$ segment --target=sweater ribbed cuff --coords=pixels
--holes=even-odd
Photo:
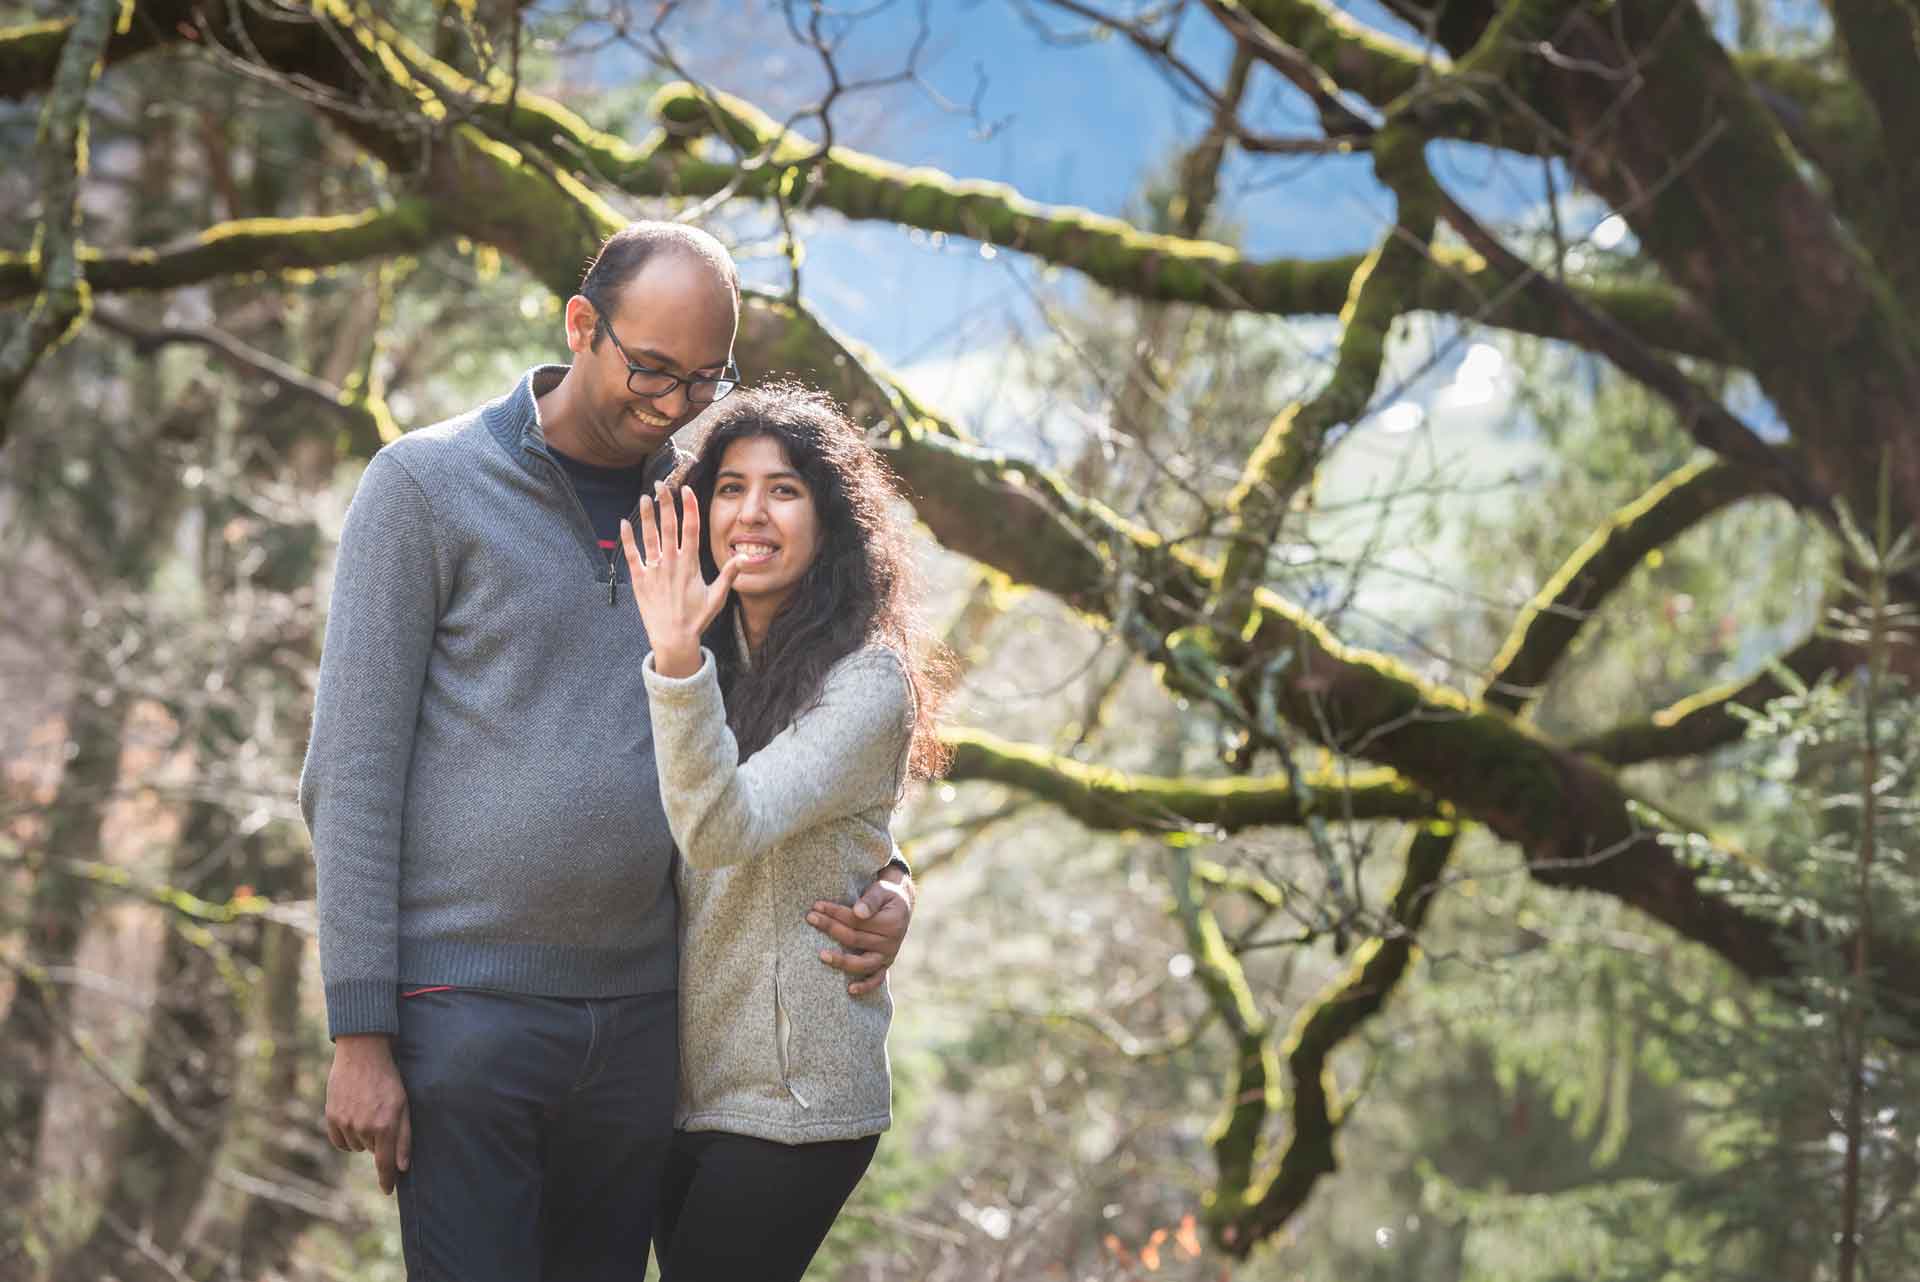
[[[704,693],[704,687],[711,682],[717,689],[717,674],[716,661],[711,651],[703,645],[700,649],[701,663],[694,673],[684,677],[670,677],[659,673],[655,665],[653,652],[649,651],[642,661],[643,678],[650,694],[684,702],[700,698]]]
[[[358,1034],[398,1034],[398,985],[396,980],[351,980],[325,986],[325,996],[330,1038]]]

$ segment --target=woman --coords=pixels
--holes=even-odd
[[[645,667],[657,762],[669,822],[681,855],[681,1072],[678,1126],[664,1182],[656,1242],[668,1282],[800,1278],[891,1121],[885,1040],[892,1005],[884,986],[857,998],[816,957],[826,940],[802,919],[815,900],[851,902],[892,856],[889,821],[908,773],[931,774],[940,764],[928,667],[915,654],[907,544],[879,458],[828,397],[788,383],[738,392],[721,402],[676,504],[664,483],[640,503],[640,548],[630,525],[621,530],[638,605],[652,648]]]

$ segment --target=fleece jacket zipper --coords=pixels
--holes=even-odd
[[[810,1109],[810,1104],[794,1087],[791,1080],[790,1045],[792,1022],[781,997],[777,964],[776,963],[774,982],[776,1053],[781,1083],[791,1097],[804,1109]]]

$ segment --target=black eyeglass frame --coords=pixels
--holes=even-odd
[[[682,377],[670,372],[643,365],[635,361],[613,331],[604,311],[595,303],[597,329],[604,330],[628,369],[627,387],[631,394],[648,399],[669,395],[676,387],[686,386],[689,403],[710,405],[737,390],[742,380],[738,366],[729,358],[722,375]],[[655,390],[647,391],[635,386],[633,380],[643,376],[666,381],[666,385]],[[710,398],[703,398],[695,393],[702,385],[715,386],[726,384],[723,390],[716,390]]]

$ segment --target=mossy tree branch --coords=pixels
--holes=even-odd
[[[1920,204],[1920,162],[1907,136],[1920,114],[1920,8],[1911,0],[1830,0],[1828,4],[1854,84],[1863,91],[1879,124],[1875,134],[1888,206],[1908,212]],[[1867,228],[1890,233],[1874,237],[1876,256],[1885,266],[1898,296],[1909,299],[1920,278],[1920,248],[1915,245],[1910,226],[1878,228],[1874,219]],[[1910,310],[1920,316],[1920,307],[1909,302]]]
[[[1581,11],[1552,31],[1553,58],[1530,60],[1539,119],[1582,143],[1567,153],[1581,177],[1625,215],[1664,278],[1722,320],[1738,363],[1753,370],[1806,449],[1807,478],[1817,493],[1848,496],[1857,510],[1869,510],[1873,482],[1871,462],[1890,447],[1896,460],[1896,505],[1903,524],[1920,512],[1920,451],[1902,447],[1910,406],[1920,400],[1920,338],[1901,290],[1900,254],[1911,250],[1910,217],[1886,217],[1858,206],[1843,211],[1879,245],[1895,245],[1878,264],[1854,241],[1781,132],[1782,64],[1730,58],[1697,6],[1626,0],[1601,12]],[[1851,85],[1827,93],[1807,74],[1794,74],[1790,93],[1811,118],[1801,136],[1848,143],[1823,149],[1832,172],[1886,173],[1890,143],[1846,105]],[[1482,4],[1448,5],[1435,31],[1441,43],[1463,63],[1490,22],[1529,7]],[[1318,5],[1282,0],[1264,20],[1298,45],[1284,23],[1312,23]],[[1887,200],[1885,181],[1835,181],[1836,194],[1904,208]],[[1912,5],[1885,6],[1860,3],[1877,21],[1896,25]],[[1876,57],[1903,59],[1912,48],[1903,26]],[[1489,99],[1479,112],[1497,119],[1504,106]],[[1835,370],[1847,370],[1838,400],[1833,389]],[[1411,80],[1412,58],[1402,49],[1399,64]],[[1355,58],[1361,67],[1378,67],[1377,54]],[[1754,83],[1773,90],[1764,104]]]
[[[432,65],[435,81],[461,81],[459,74],[410,47],[388,43],[386,26],[347,0],[312,0],[308,12],[297,13],[227,0],[138,0],[135,17],[155,30],[149,47],[168,42],[201,44],[303,83],[318,112],[373,156],[414,181],[415,210],[432,210],[431,229],[441,235],[457,233],[504,249],[547,287],[565,293],[578,281],[582,243],[594,244],[624,221],[584,182],[491,135],[470,119],[464,103],[442,99],[433,84],[410,71],[411,64]],[[554,104],[551,114],[538,109],[543,101],[525,109],[552,129],[570,130],[579,120]],[[37,86],[30,81],[7,86],[15,94],[31,93]]]
[[[881,220],[990,241],[1080,272],[1105,287],[1136,298],[1287,316],[1335,314],[1345,305],[1365,256],[1259,261],[1215,242],[1141,233],[1129,224],[1083,210],[1033,203],[1002,184],[959,180],[935,170],[897,165],[836,146],[812,163],[806,201],[852,218]],[[502,85],[473,81],[394,37],[394,66],[420,69],[408,93],[436,105],[439,117],[475,121],[505,145],[534,149],[583,182],[602,183],[631,196],[709,196],[727,190],[769,199],[793,166],[816,150],[799,139],[784,139],[777,122],[740,99],[682,84],[657,94],[652,110],[670,131],[635,146],[593,127],[566,107],[522,87],[510,97]],[[1511,279],[1475,256],[1442,250],[1407,283],[1413,300],[1405,309],[1447,314],[1551,338],[1568,338],[1557,315],[1533,306]],[[1588,303],[1663,349],[1723,362],[1735,355],[1711,324],[1684,298],[1649,281],[1594,281],[1581,289]],[[249,8],[241,17],[255,46],[279,67],[328,84],[352,85],[359,72],[349,67],[316,68],[308,50]],[[0,95],[24,96],[45,84],[53,23],[0,34],[0,64],[18,67],[18,78],[0,83]],[[185,6],[178,0],[141,0],[142,20],[153,33],[127,55],[183,38],[161,24]],[[720,131],[749,159],[742,165],[699,159],[684,148],[694,137]],[[405,170],[418,159],[416,138],[387,138],[374,149]],[[358,139],[379,141],[378,122],[340,120]],[[376,40],[386,28],[366,18],[348,27],[361,40]],[[216,35],[223,27],[214,13],[205,22]]]
[[[87,115],[89,94],[122,7],[119,0],[85,0],[77,9],[70,33],[59,49],[51,83],[38,123],[36,161],[42,210],[31,257],[42,265],[39,291],[27,312],[0,343],[0,446],[4,445],[15,402],[26,379],[45,354],[60,343],[84,320],[89,298],[77,249],[80,229],[79,191],[87,165]]]
[[[1242,1186],[1228,1188],[1208,1204],[1209,1229],[1225,1249],[1242,1256],[1279,1230],[1300,1210],[1321,1178],[1337,1170],[1336,1138],[1348,1115],[1332,1073],[1331,1054],[1382,1009],[1417,957],[1417,940],[1456,840],[1456,825],[1438,820],[1415,826],[1397,852],[1403,874],[1388,909],[1384,932],[1360,944],[1347,971],[1318,999],[1301,1008],[1280,1051],[1290,1084],[1288,1140],[1277,1161]],[[1255,1102],[1237,1096],[1232,1108],[1251,1111]]]
[[[1257,624],[1245,650],[1248,672],[1272,671],[1273,659],[1287,658],[1270,683],[1242,694],[1270,699],[1279,715],[1329,748],[1387,765],[1525,851],[1529,873],[1545,885],[1594,890],[1621,899],[1721,955],[1749,977],[1784,975],[1787,957],[1775,926],[1722,899],[1702,885],[1712,871],[1677,858],[1636,815],[1637,802],[1610,772],[1595,761],[1541,739],[1503,713],[1419,680],[1391,661],[1347,649],[1298,609],[1262,593]]]
[[[1251,606],[1251,588],[1267,578],[1267,557],[1295,497],[1314,475],[1330,431],[1360,419],[1374,394],[1384,362],[1391,328],[1413,291],[1409,288],[1428,262],[1437,208],[1431,194],[1401,180],[1408,163],[1419,164],[1419,139],[1383,132],[1374,142],[1374,170],[1396,195],[1398,203],[1397,221],[1351,279],[1350,296],[1340,315],[1341,333],[1331,378],[1313,397],[1290,407],[1274,419],[1246,461],[1242,477],[1227,499],[1228,548],[1221,571],[1214,609],[1223,628],[1238,632]]]
[[[1345,137],[1360,138],[1371,132],[1369,124],[1341,99],[1342,86],[1331,74],[1300,50],[1280,39],[1234,0],[1205,0],[1207,9],[1236,42],[1238,59],[1257,59],[1271,67],[1311,101],[1328,138]]]
[[[0,28],[0,99],[19,100],[48,89],[62,52],[78,18],[71,16]],[[106,67],[182,38],[174,27],[192,16],[192,0],[138,0],[133,22],[113,24],[101,57]]]
[[[978,239],[1078,271],[1100,285],[1131,297],[1277,315],[1336,314],[1353,294],[1354,276],[1372,256],[1345,256],[1324,260],[1252,260],[1217,242],[1143,233],[1124,221],[1073,208],[1037,204],[1001,184],[956,179],[937,170],[902,166],[836,146],[820,159],[804,140],[782,136],[778,123],[738,97],[685,85],[672,85],[657,94],[652,110],[674,134],[688,140],[718,130],[742,153],[767,159],[745,173],[723,165],[702,172],[689,162],[678,168],[683,192],[708,195],[732,183],[745,195],[767,197],[804,158],[812,165],[807,201],[850,218],[879,220]],[[1402,309],[1440,311],[1534,334],[1553,319],[1518,299],[1510,275],[1489,269],[1479,258],[1441,251],[1402,281],[1411,302]],[[1703,317],[1657,287],[1622,282],[1591,287],[1592,305],[1674,351],[1723,361],[1731,353]],[[629,180],[621,188],[634,194],[640,185]]]
[[[1580,142],[1565,152],[1582,178],[1624,214],[1667,281],[1723,322],[1737,364],[1753,369],[1805,448],[1810,488],[1870,509],[1873,461],[1890,448],[1896,461],[1896,506],[1903,525],[1920,513],[1920,452],[1902,445],[1911,406],[1920,400],[1920,311],[1911,304],[1915,260],[1908,207],[1881,176],[1910,160],[1889,131],[1876,130],[1854,107],[1861,86],[1854,80],[1829,89],[1823,79],[1774,59],[1735,61],[1719,43],[1699,6],[1629,0],[1579,12],[1551,32],[1553,59],[1531,59],[1536,120]],[[1268,27],[1315,58],[1384,109],[1393,101],[1383,87],[1419,85],[1416,50],[1375,39],[1353,22],[1335,34],[1320,0],[1246,0]],[[1913,65],[1912,3],[1840,5],[1859,14],[1856,48],[1877,63],[1881,103],[1908,101],[1916,91],[1899,70]],[[1463,63],[1490,24],[1534,6],[1456,3],[1441,9],[1435,35]],[[1880,257],[1868,257],[1792,152],[1785,135],[1792,132],[1828,171],[1839,210]],[[1442,129],[1453,135],[1473,128],[1472,116],[1497,133],[1508,104],[1489,97]],[[1836,370],[1846,371],[1838,402],[1833,389]]]
[[[1381,1010],[1416,958],[1417,938],[1460,834],[1457,823],[1440,819],[1411,826],[1396,852],[1402,875],[1380,932],[1362,946],[1346,972],[1298,1015],[1283,1052],[1292,1088],[1288,1144],[1263,1185],[1221,1200],[1209,1215],[1214,1234],[1229,1249],[1271,1236],[1303,1206],[1319,1179],[1337,1169],[1335,1140],[1347,1117],[1331,1068],[1331,1054]],[[1645,554],[1752,491],[1751,484],[1725,465],[1697,464],[1679,470],[1623,510],[1579,547],[1514,623],[1488,677],[1488,702],[1518,716],[1568,651],[1578,627],[1644,562]],[[1256,1108],[1250,1100],[1234,1107]]]
[[[1431,75],[1448,69],[1449,61],[1443,50],[1422,48],[1377,31],[1339,9],[1329,0],[1239,0],[1233,5],[1325,70],[1342,86],[1382,109]]]
[[[1229,1074],[1229,1105],[1206,1135],[1214,1154],[1217,1174],[1216,1190],[1247,1189],[1262,1153],[1262,1130],[1266,1115],[1280,1103],[1279,1062],[1272,1043],[1271,1027],[1254,996],[1238,956],[1231,949],[1214,915],[1200,900],[1200,884],[1191,850],[1179,846],[1174,852],[1176,867],[1173,882],[1177,910],[1194,964],[1194,975],[1235,1045],[1235,1063]]]
[[[1851,643],[1816,633],[1798,644],[1752,677],[1710,688],[1677,701],[1645,718],[1629,721],[1572,742],[1571,749],[1616,767],[1697,756],[1738,741],[1747,725],[1731,710],[1737,707],[1757,708],[1790,692],[1774,671],[1781,668],[1809,685],[1823,673],[1852,671],[1866,660],[1863,650]],[[1896,670],[1911,679],[1920,679],[1920,656],[1909,650],[1896,651]]]
[[[1550,742],[1462,692],[1422,681],[1389,658],[1343,645],[1314,617],[1264,588],[1255,592],[1251,633],[1231,648],[1228,669],[1248,674],[1222,710],[1258,731],[1261,700],[1305,736],[1337,752],[1376,761],[1522,849],[1530,874],[1545,885],[1598,891],[1633,905],[1757,979],[1785,974],[1782,928],[1719,897],[1701,884],[1713,873],[1682,860],[1639,820],[1637,799],[1598,761]],[[782,301],[755,300],[743,322],[741,351],[770,374],[788,374],[830,388],[864,418],[890,423],[889,459],[908,487],[919,515],[940,542],[1099,619],[1161,668],[1170,684],[1198,698],[1217,703],[1222,693],[1212,675],[1191,676],[1181,659],[1217,569],[1077,495],[1048,470],[971,446],[922,407],[906,408],[891,379],[813,318]],[[1889,969],[1890,983],[1920,991],[1920,949],[1888,940],[1886,948],[1913,953],[1913,969]]]
[[[963,730],[946,735],[954,756],[948,777],[956,781],[992,782],[1020,789],[1050,803],[1089,828],[1111,831],[1166,832],[1200,827],[1224,834],[1255,827],[1302,824],[1306,818],[1299,796],[1283,776],[1247,778],[1169,778],[1135,775],[1081,762],[974,730]],[[1383,770],[1341,771],[1329,770],[1311,779],[1321,803],[1357,820],[1424,817],[1433,813],[1434,801]]]
[[[1701,8],[1655,0],[1621,0],[1601,14],[1579,17],[1557,39],[1560,64],[1539,77],[1542,100],[1588,143],[1573,159],[1577,173],[1627,218],[1648,258],[1715,317],[1801,444],[1812,489],[1846,499],[1856,511],[1872,510],[1877,460],[1892,451],[1897,521],[1904,526],[1920,514],[1920,451],[1910,449],[1911,407],[1920,401],[1920,333],[1898,298],[1890,277],[1849,232],[1714,33]],[[1639,91],[1622,96],[1614,75],[1633,75]]]
[[[1665,400],[1695,439],[1798,506],[1820,514],[1828,509],[1828,496],[1812,483],[1793,455],[1773,447],[1670,360],[1648,347],[1633,331],[1588,307],[1553,274],[1532,270],[1455,199],[1428,176],[1424,175],[1450,223],[1473,247],[1523,281],[1525,290],[1538,296],[1543,304],[1561,311],[1570,327],[1584,334],[1587,347],[1606,356],[1616,367]]]
[[[78,257],[91,289],[97,292],[159,291],[219,279],[263,274],[312,272],[383,257],[416,252],[450,235],[432,200],[418,197],[400,201],[390,208],[347,215],[292,218],[258,218],[228,221],[162,247],[106,250],[82,247]],[[27,255],[0,254],[0,303],[31,296],[41,281],[38,261]]]
[[[1601,600],[1612,593],[1647,556],[1727,505],[1752,496],[1758,489],[1753,475],[1723,463],[1699,461],[1680,468],[1608,519],[1582,543],[1524,609],[1492,666],[1496,675],[1483,696],[1488,704],[1516,714],[1531,700]]]

